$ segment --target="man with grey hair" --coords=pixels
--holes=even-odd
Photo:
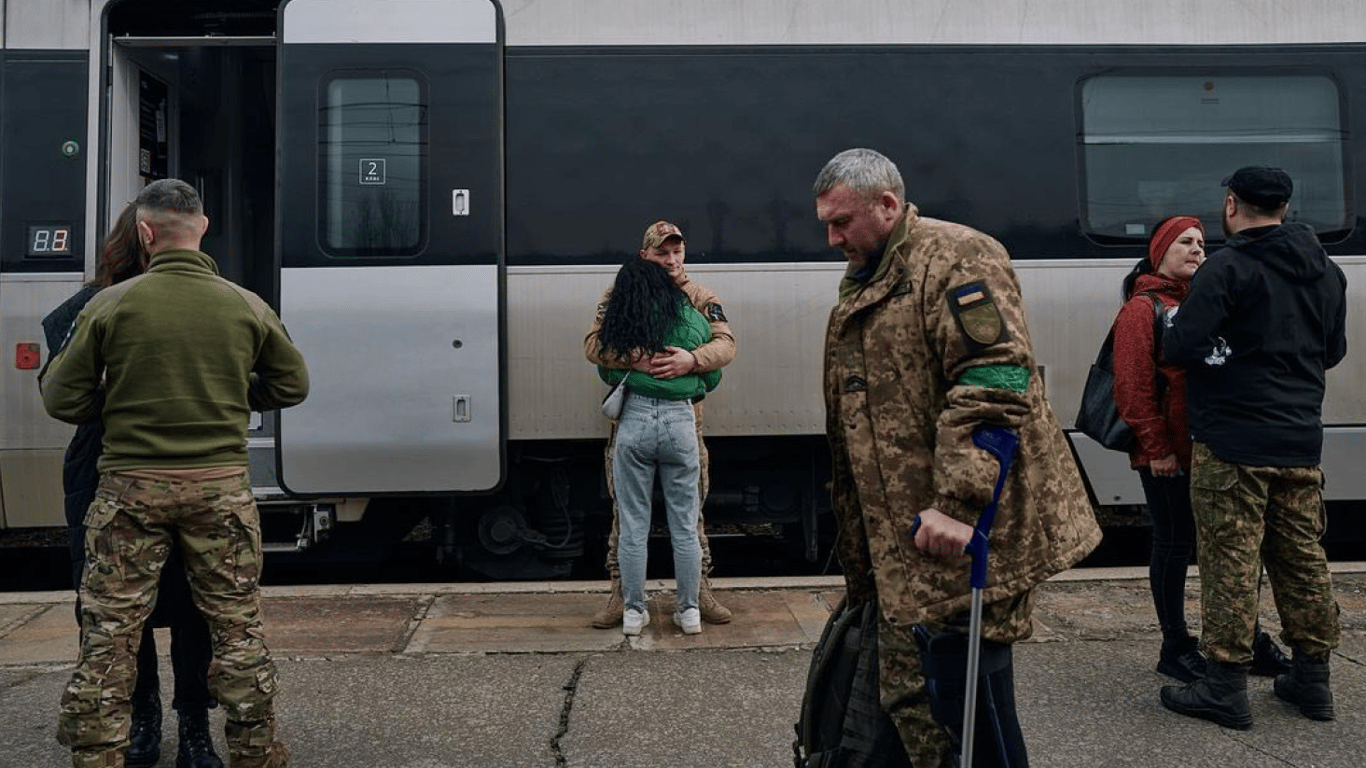
[[[263,639],[259,586],[261,562],[260,523],[247,470],[246,432],[251,411],[290,407],[307,397],[308,377],[304,362],[275,313],[258,296],[218,276],[214,260],[197,249],[208,225],[197,191],[183,181],[169,179],[151,183],[137,196],[137,231],[151,259],[146,273],[100,291],[77,316],[67,344],[50,362],[41,382],[45,407],[52,416],[75,424],[99,418],[105,426],[98,492],[86,515],[86,564],[81,583],[83,641],[80,660],[62,698],[57,740],[70,747],[76,768],[124,766],[140,632],[154,605],[159,577],[173,543],[181,548],[196,605],[211,625],[214,659],[209,675],[210,690],[225,710],[231,768],[285,768],[290,752],[275,739],[276,668]]]
[[[981,423],[1009,428],[1019,434],[1020,446],[1002,494],[990,539],[991,567],[986,585],[974,750],[980,765],[1025,766],[1027,755],[1015,712],[1011,644],[1030,636],[1035,585],[1079,561],[1099,543],[1100,533],[1066,439],[1045,397],[1026,326],[1019,285],[1006,252],[997,241],[968,227],[920,216],[916,207],[906,202],[901,174],[888,158],[870,149],[850,149],[836,155],[819,174],[814,186],[817,216],[826,228],[830,245],[843,251],[849,263],[827,329],[824,386],[832,461],[832,505],[839,527],[838,550],[851,606],[875,602],[878,610],[879,696],[916,768],[953,765],[952,753],[961,749],[966,691],[970,560],[964,554],[979,515],[992,497],[999,467],[993,455],[974,444],[973,433]]]

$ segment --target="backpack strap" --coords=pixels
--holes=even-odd
[[[1151,291],[1142,291],[1152,301],[1154,309],[1153,341],[1154,345],[1154,359],[1155,363],[1161,359],[1162,353],[1162,339],[1165,331],[1167,314],[1165,306],[1158,295]],[[1167,384],[1165,377],[1158,371],[1156,382],[1159,396],[1166,390]]]

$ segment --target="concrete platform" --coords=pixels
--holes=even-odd
[[[268,588],[265,604],[268,639],[280,663],[282,692],[278,701],[282,737],[295,750],[295,765],[337,768],[441,768],[461,766],[791,766],[791,741],[812,647],[841,588],[839,579],[717,581],[720,598],[736,613],[734,622],[685,637],[672,626],[670,584],[652,581],[654,621],[638,639],[587,626],[605,596],[605,583]],[[1250,689],[1256,725],[1249,731],[1232,731],[1163,710],[1157,689],[1172,682],[1154,672],[1158,640],[1143,572],[1070,572],[1041,588],[1034,638],[1016,649],[1016,676],[1022,722],[1035,768],[1118,766],[1357,767],[1366,748],[1366,574],[1345,571],[1334,576],[1346,636],[1333,664],[1338,720],[1326,724],[1309,721],[1272,695],[1269,680],[1254,677]],[[0,768],[66,765],[66,754],[53,737],[58,700],[77,650],[71,596],[53,593],[0,596]],[[174,713],[168,710],[162,766],[174,766]],[[1263,621],[1269,630],[1279,629],[1269,595],[1263,597]],[[1191,579],[1187,603],[1198,627],[1198,581]],[[165,630],[159,630],[159,648],[166,650]]]

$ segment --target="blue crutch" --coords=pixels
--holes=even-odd
[[[999,463],[999,474],[991,499],[979,518],[966,550],[972,559],[970,585],[972,589],[968,646],[966,689],[960,768],[972,768],[981,642],[983,594],[987,579],[988,540],[1006,480],[1019,444],[1019,435],[1003,427],[981,424],[974,430],[973,439],[975,444],[995,456]]]

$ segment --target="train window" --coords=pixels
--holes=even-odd
[[[1087,232],[1098,240],[1116,242],[1147,238],[1153,224],[1174,213],[1191,213],[1203,219],[1212,233],[1218,232],[1223,194],[1218,183],[1238,166],[1263,165],[1285,168],[1296,186],[1288,217],[1311,224],[1322,236],[1345,236],[1352,226],[1344,142],[1347,132],[1339,108],[1341,100],[1336,82],[1327,76],[1314,73],[1255,75],[1140,75],[1121,73],[1092,77],[1080,83],[1080,150],[1083,172],[1082,219]]]
[[[415,73],[386,71],[341,74],[324,80],[320,111],[319,240],[325,252],[335,257],[389,257],[414,255],[423,248],[426,226],[427,102],[424,84]]]

